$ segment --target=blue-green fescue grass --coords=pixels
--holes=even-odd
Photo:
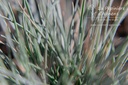
[[[7,40],[7,44],[8,44],[14,56],[13,60],[8,56],[4,55],[1,51],[0,58],[1,56],[0,65],[0,81],[1,85],[30,85],[88,85],[127,85],[128,81],[127,80],[127,75],[128,71],[126,70],[122,72],[123,67],[127,61],[127,57],[128,55],[127,51],[128,43],[128,38],[126,38],[122,44],[115,49],[113,43],[115,33],[117,29],[117,26],[113,27],[113,25],[109,30],[107,24],[106,27],[105,32],[103,37],[101,37],[102,31],[102,27],[104,21],[98,21],[97,19],[98,17],[105,18],[107,17],[107,21],[109,21],[109,16],[99,15],[100,11],[97,11],[97,15],[93,16],[89,16],[94,12],[94,8],[88,8],[90,7],[87,1],[84,0],[80,9],[77,4],[72,15],[75,15],[76,11],[80,12],[80,22],[78,40],[75,44],[72,55],[70,54],[71,38],[72,40],[73,33],[72,33],[74,21],[74,16],[71,21],[72,21],[69,29],[69,33],[66,32],[62,18],[60,14],[59,1],[57,0],[51,3],[47,3],[47,0],[40,0],[40,3],[33,2],[37,5],[32,7],[31,8],[27,0],[23,0],[22,6],[20,2],[16,3],[19,5],[18,13],[19,12],[18,16],[20,20],[20,25],[16,20],[14,14],[12,10],[12,5],[6,0],[1,0],[0,3],[1,11],[5,13],[0,13],[0,16],[5,25],[4,28],[9,28],[7,22],[11,23],[15,29],[15,32],[11,38],[9,31],[6,31],[4,36]],[[90,43],[85,51],[83,48],[84,41],[88,35],[84,33],[88,33],[90,36]],[[87,17],[92,17],[92,24],[97,25],[90,27],[89,34],[86,30],[88,20]],[[119,24],[125,14],[126,10],[122,10],[117,17],[121,17],[119,20],[114,22],[114,24]],[[107,6],[111,6],[113,0],[108,2]],[[39,10],[35,10],[36,14],[33,13],[32,9],[36,8],[35,7]],[[99,0],[98,4],[99,8],[101,6],[101,2]],[[123,6],[127,8],[127,3]],[[97,26],[99,23],[101,26]],[[13,51],[15,47],[16,51]],[[92,2],[95,3],[95,1]]]

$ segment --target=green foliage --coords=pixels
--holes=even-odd
[[[72,23],[69,29],[69,32],[67,33],[63,22],[60,16],[60,11],[58,5],[58,0],[54,0],[54,2],[48,4],[46,0],[40,0],[41,3],[38,3],[38,0],[35,0],[36,6],[30,7],[29,3],[25,0],[23,0],[23,7],[20,2],[18,4],[20,8],[18,10],[18,15],[20,23],[17,22],[12,9],[12,5],[6,0],[0,0],[0,16],[2,20],[3,20],[5,24],[5,28],[9,28],[7,21],[11,23],[15,29],[15,34],[11,35],[8,30],[5,34],[5,38],[7,39],[7,43],[13,53],[14,59],[12,59],[8,56],[1,52],[0,57],[0,81],[1,85],[9,85],[10,83],[16,85],[49,85],[47,84],[54,85],[127,85],[128,81],[127,80],[127,73],[128,73],[127,69],[123,71],[124,66],[127,61],[128,51],[127,53],[128,41],[127,37],[122,44],[115,49],[113,42],[115,34],[117,27],[112,27],[107,31],[104,34],[103,38],[101,40],[102,30],[102,26],[96,26],[91,27],[89,32],[91,40],[86,52],[83,48],[84,41],[87,37],[87,24],[88,20],[87,18],[93,12],[94,8],[90,8],[86,0],[83,0],[83,5],[82,3],[81,9],[77,6],[72,15],[74,16],[77,10],[81,11],[79,31],[78,40],[76,41],[73,49],[71,49],[72,53],[70,51],[72,38],[73,34],[74,18],[72,18]],[[97,19],[98,16],[105,18],[105,17],[101,15],[97,15],[92,17],[96,19],[91,23],[96,25],[99,23],[103,25],[104,20],[99,22]],[[119,24],[126,10],[123,10],[118,16],[121,17],[119,21],[115,21],[114,23]],[[36,7],[35,15],[32,10]],[[108,7],[111,4],[112,2],[108,2]],[[16,51],[13,51],[15,47]],[[98,2],[99,4],[102,2]],[[127,8],[127,2],[126,5]]]

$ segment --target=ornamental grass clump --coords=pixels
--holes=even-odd
[[[1,47],[0,56],[0,85],[128,85],[127,76],[128,73],[127,68],[127,58],[128,54],[127,50],[128,46],[128,37],[123,38],[123,41],[119,44],[115,46],[115,39],[116,33],[120,23],[121,23],[127,13],[126,11],[128,6],[128,1],[121,6],[125,10],[120,10],[116,16],[119,19],[115,20],[111,23],[115,25],[110,25],[111,17],[109,14],[111,14],[111,9],[106,10],[100,9],[106,6],[106,7],[111,8],[114,0],[109,1],[93,0],[91,2],[87,0],[81,0],[81,4],[77,0],[74,4],[71,2],[70,6],[73,6],[72,10],[68,11],[67,10],[63,12],[64,6],[60,5],[60,0],[0,0],[0,19],[1,31],[5,32],[1,35],[2,39],[0,43],[0,49]],[[68,12],[71,12],[69,17],[67,19],[63,16],[67,16]],[[2,45],[5,49],[5,52],[2,47]]]

